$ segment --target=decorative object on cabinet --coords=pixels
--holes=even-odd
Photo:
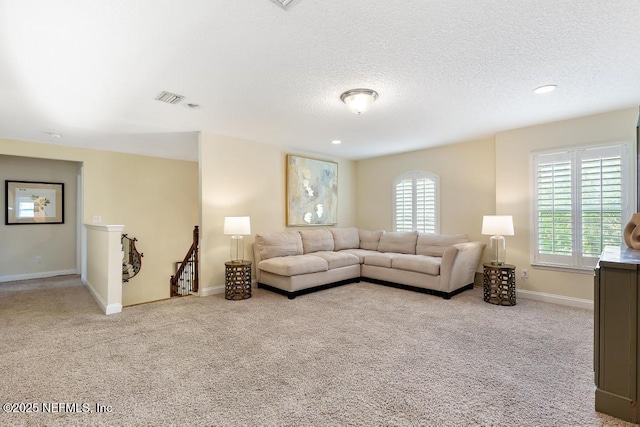
[[[503,265],[506,261],[506,242],[503,236],[510,236],[514,235],[513,219],[511,215],[483,215],[482,235],[491,235],[489,249],[490,247],[490,263],[494,265]]]
[[[5,180],[5,225],[30,224],[64,224],[64,183],[60,183]]]
[[[135,244],[137,240],[136,238],[131,238],[126,234],[122,234],[121,240],[122,246],[122,278],[123,282],[127,282],[136,275],[138,274],[141,268],[141,261],[143,254],[138,251]]]
[[[287,185],[287,226],[335,225],[337,221],[338,183],[338,163],[313,159],[288,154],[287,159],[286,181]]]
[[[230,253],[232,262],[242,262],[244,258],[244,242],[243,235],[251,235],[250,224],[250,217],[246,216],[241,216],[239,217],[225,217],[224,222],[224,229],[223,234],[231,236]]]
[[[640,213],[634,213],[629,221],[625,227],[623,231],[624,240],[627,246],[634,249],[640,249]]]

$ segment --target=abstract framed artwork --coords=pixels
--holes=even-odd
[[[286,208],[287,214],[287,226],[309,226],[332,225],[337,224],[338,184],[338,163],[308,158],[287,154],[286,180],[287,184],[286,191],[287,204]]]
[[[64,224],[64,183],[59,183],[5,180],[5,225],[33,224]]]

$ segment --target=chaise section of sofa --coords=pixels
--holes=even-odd
[[[259,286],[286,295],[291,299],[302,294],[343,284],[360,281],[360,264],[357,256],[348,253],[336,252],[333,237],[330,231],[326,229],[316,229],[299,232],[271,233],[257,233],[254,245],[254,252],[256,267],[256,278]]]
[[[260,233],[256,235],[254,250],[258,286],[287,295],[291,299],[308,292],[362,280],[417,291],[439,295],[447,299],[460,292],[473,287],[475,272],[485,245],[479,242],[470,242],[466,234],[452,235],[433,235],[415,232],[392,232],[361,230],[351,227],[347,228],[313,229],[282,233]]]

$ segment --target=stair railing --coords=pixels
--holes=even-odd
[[[198,292],[198,259],[199,227],[196,225],[193,232],[193,242],[182,262],[180,263],[175,275],[172,275],[170,281],[170,296],[172,297],[188,295],[192,293]]]

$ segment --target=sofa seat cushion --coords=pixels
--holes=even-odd
[[[392,268],[395,269],[423,273],[435,276],[439,275],[440,273],[441,258],[428,256],[416,255],[399,255],[393,258],[391,264]]]
[[[373,254],[365,256],[364,260],[364,264],[369,265],[391,268],[393,258],[394,258],[400,255],[396,253],[373,253]]]
[[[360,264],[364,264],[364,258],[369,255],[378,255],[379,253],[378,251],[362,249],[347,249],[339,252],[343,253],[342,252],[351,254],[355,255],[358,259]]]
[[[327,261],[320,257],[312,255],[296,255],[294,256],[287,256],[267,259],[259,262],[257,266],[260,270],[283,276],[287,276],[289,277],[297,275],[321,272],[329,269]]]
[[[312,254],[325,260],[328,264],[328,269],[330,270],[342,267],[354,265],[359,265],[359,261],[358,257],[352,254],[345,252],[341,252],[320,251]]]

